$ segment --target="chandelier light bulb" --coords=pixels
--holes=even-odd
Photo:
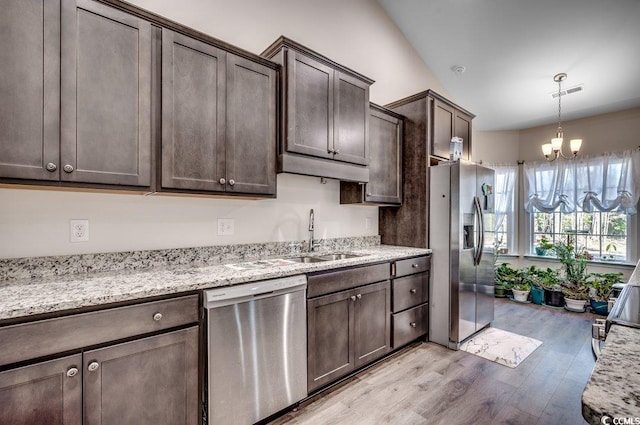
[[[562,147],[563,142],[563,138],[560,137],[556,137],[551,139],[551,146],[554,152],[560,151]]]
[[[580,149],[582,144],[582,139],[573,139],[571,140],[570,141],[570,147],[572,152],[574,156],[576,156]]]
[[[543,154],[545,157],[549,157],[552,153],[552,145],[549,143],[542,145],[542,150]]]

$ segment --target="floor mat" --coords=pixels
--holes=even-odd
[[[516,367],[543,343],[538,340],[506,331],[490,327],[482,331],[461,344],[460,349],[467,352],[512,368]]]

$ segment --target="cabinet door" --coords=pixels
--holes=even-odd
[[[287,90],[286,147],[287,151],[316,156],[323,158],[332,158],[334,130],[334,77],[335,71],[330,67],[295,51],[289,50],[287,64],[288,92]]]
[[[308,327],[308,369],[307,385],[310,392],[341,377],[354,370],[354,351],[355,341],[353,332],[354,326],[354,318],[353,311],[356,299],[354,291],[344,291],[338,293],[313,299],[307,301]]]
[[[105,425],[159,425],[198,424],[198,334],[197,327],[186,329],[85,352],[83,357],[84,375],[84,423],[88,425],[100,424]]]
[[[389,280],[356,289],[355,316],[354,320],[355,352],[355,368],[359,367],[376,359],[388,353],[390,346],[390,296],[391,288]]]
[[[402,198],[402,120],[371,108],[369,141],[370,151],[370,158],[369,163],[370,179],[366,186],[365,200],[371,202],[380,202],[394,204],[401,204]]]
[[[2,99],[0,103],[0,177],[28,179],[59,180],[59,120],[60,40],[60,0],[12,0],[3,2],[0,23],[2,38],[0,45],[0,91]]]
[[[434,98],[433,103],[433,124],[431,150],[431,155],[447,159],[449,158],[450,146],[451,139],[454,134],[454,118],[455,112],[454,108]]]
[[[276,162],[275,158],[276,148],[276,74],[275,70],[229,53],[227,63],[227,92],[226,165],[227,191],[246,193],[276,195]]]
[[[463,144],[462,159],[470,160],[470,149],[472,141],[471,138],[472,133],[471,130],[471,124],[472,118],[469,116],[457,110],[455,114],[454,129],[454,135],[463,139]]]
[[[151,179],[151,26],[148,22],[100,3],[89,0],[62,0],[61,61],[62,76],[61,87],[61,179],[65,181],[141,186],[149,186]]]
[[[82,361],[81,353],[59,359],[10,370],[0,373],[0,424],[23,425],[80,425],[82,421],[82,377],[81,373]]]
[[[333,149],[335,154],[333,159],[358,164],[367,165],[369,161],[368,127],[369,115],[369,85],[353,77],[337,71],[337,76],[335,89],[334,118],[334,140]]]
[[[205,43],[163,28],[162,38],[162,187],[169,188],[208,191],[225,191],[225,165],[225,114],[226,52]]]

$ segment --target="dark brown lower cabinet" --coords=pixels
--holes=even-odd
[[[388,353],[390,348],[390,281],[385,281],[307,300],[308,326],[308,391],[312,392],[319,388]]]
[[[50,361],[10,370],[0,373],[0,424],[23,425],[78,425],[83,424],[154,425],[198,424],[198,327],[189,328],[110,346]]]
[[[82,421],[82,354],[76,354],[71,356],[5,371],[0,373],[0,424],[23,425],[80,425]]]
[[[83,354],[85,424],[120,425],[157,425],[198,424],[198,335],[197,326],[188,329],[172,332],[86,352]]]

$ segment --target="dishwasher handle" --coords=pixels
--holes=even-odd
[[[307,285],[307,280],[305,275],[298,275],[288,277],[248,283],[239,285],[213,289],[204,291],[204,305],[206,309],[216,308],[275,296],[293,292],[305,290]]]

